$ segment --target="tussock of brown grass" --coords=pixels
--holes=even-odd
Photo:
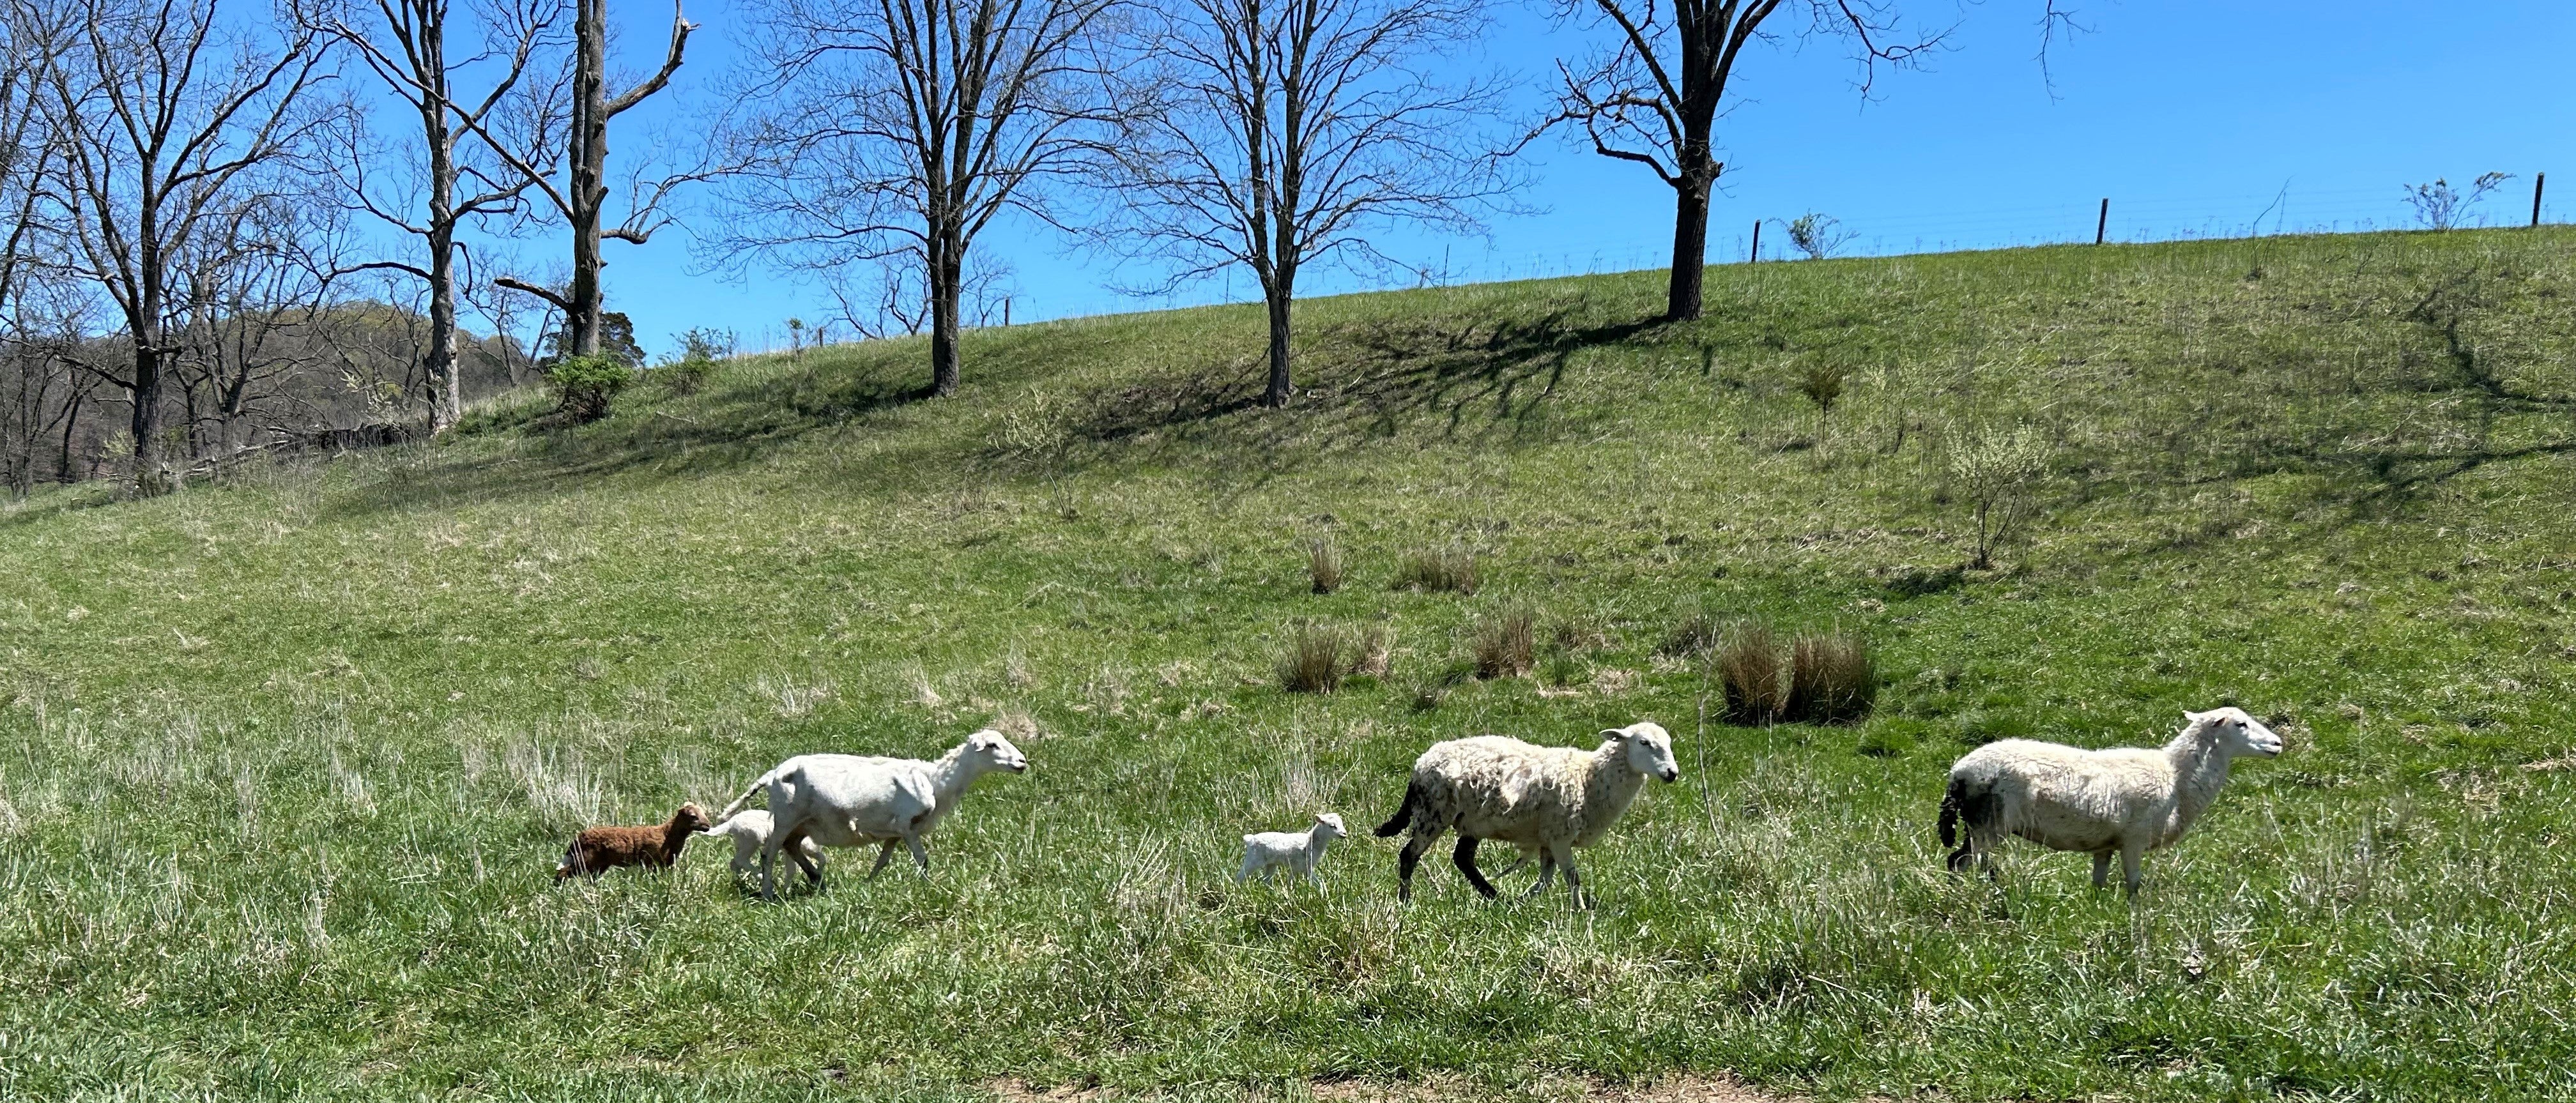
[[[1781,677],[1783,656],[1777,638],[1767,626],[1758,624],[1739,625],[1727,638],[1715,654],[1714,665],[1721,682],[1727,721],[1742,725],[1757,725],[1777,722],[1786,710],[1787,692]]]
[[[1523,676],[1535,668],[1536,648],[1535,616],[1523,608],[1510,608],[1480,619],[1472,641],[1477,678],[1486,679]]]
[[[1479,567],[1473,554],[1462,547],[1453,545],[1447,548],[1418,550],[1407,555],[1400,564],[1392,585],[1393,589],[1411,589],[1427,592],[1452,592],[1472,596],[1481,586]]]
[[[1326,626],[1306,622],[1293,628],[1287,634],[1277,670],[1281,687],[1289,692],[1332,693],[1338,689],[1343,678],[1349,671],[1349,655],[1354,649],[1342,631]]]
[[[1338,589],[1343,583],[1343,561],[1340,551],[1329,537],[1318,537],[1309,543],[1308,566],[1312,591],[1316,594],[1329,594]]]
[[[1877,689],[1874,666],[1865,641],[1837,633],[1801,635],[1795,642],[1790,655],[1789,688],[1783,716],[1793,722],[1838,723],[1859,719],[1868,713]]]
[[[1386,625],[1374,624],[1363,629],[1358,644],[1358,654],[1352,673],[1374,677],[1385,677],[1391,669],[1392,632]]]

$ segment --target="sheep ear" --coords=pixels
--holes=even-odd
[[[1625,739],[1630,733],[1625,729],[1603,729],[1599,736],[1606,740]]]

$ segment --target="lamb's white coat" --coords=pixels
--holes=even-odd
[[[1335,813],[1320,813],[1306,832],[1266,832],[1244,835],[1245,853],[1237,877],[1238,884],[1258,873],[1268,884],[1276,868],[1286,867],[1294,875],[1321,886],[1317,868],[1330,840],[1348,837],[1343,822]]]
[[[729,838],[734,844],[735,854],[730,864],[736,874],[748,873],[753,867],[755,857],[761,851],[773,829],[774,820],[770,812],[763,809],[743,809],[718,825],[704,829],[704,834]],[[809,837],[800,841],[799,854],[820,867],[824,857],[821,848]]]
[[[790,758],[752,784],[724,813],[727,820],[754,796],[766,790],[774,825],[761,851],[763,898],[775,899],[774,868],[777,853],[809,839],[824,846],[847,847],[880,844],[882,848],[869,876],[881,873],[899,844],[907,847],[925,877],[930,867],[921,838],[951,812],[974,779],[994,770],[1025,772],[1028,760],[998,731],[977,731],[937,761],[839,754],[810,754]],[[818,887],[823,881],[820,868],[789,848],[789,855]]]
[[[2126,890],[2134,894],[2142,881],[2142,854],[2178,841],[2214,800],[2227,780],[2231,761],[2240,756],[2276,757],[2284,747],[2279,736],[2237,707],[2186,715],[2183,730],[2163,748],[2082,749],[2034,740],[2003,740],[1976,749],[1953,764],[1940,818],[1943,843],[1959,847],[1949,855],[1950,869],[1962,869],[1972,859],[1992,872],[1992,851],[2003,835],[2016,835],[2056,850],[2092,853],[2096,887],[2106,885],[2110,857],[2121,856]],[[1965,841],[1955,841],[1952,825],[1964,822]]]
[[[1445,832],[1456,831],[1462,839],[1452,859],[1480,892],[1492,897],[1494,890],[1474,865],[1474,851],[1480,840],[1502,841],[1541,858],[1541,871],[1531,895],[1545,891],[1560,866],[1578,906],[1584,900],[1572,850],[1595,843],[1622,817],[1650,775],[1671,783],[1679,777],[1668,732],[1654,722],[1643,722],[1601,732],[1603,742],[1594,750],[1540,746],[1501,736],[1479,736],[1435,744],[1416,760],[1403,807],[1376,833],[1387,838],[1409,828],[1412,833],[1400,859],[1400,898],[1409,899],[1411,875],[1420,856]]]

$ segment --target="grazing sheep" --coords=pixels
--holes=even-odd
[[[819,890],[823,881],[819,863],[809,862],[801,852],[805,840],[836,847],[883,844],[869,877],[880,875],[900,842],[907,847],[925,877],[930,867],[920,838],[951,811],[975,778],[994,770],[1025,772],[1028,761],[1008,739],[991,729],[976,732],[935,762],[842,754],[814,754],[791,757],[755,782],[724,812],[727,819],[765,788],[774,825],[762,848],[761,870],[764,899],[776,899],[773,869],[782,848]]]
[[[720,824],[702,829],[706,834],[731,838],[736,849],[730,866],[737,875],[746,874],[753,868],[753,859],[763,847],[773,828],[773,818],[767,810],[745,808]],[[823,860],[823,852],[810,837],[800,842],[799,854],[819,867]]]
[[[1952,872],[1963,870],[1972,858],[1993,874],[1992,851],[2002,835],[2013,834],[2056,850],[2091,852],[2095,887],[2105,887],[2111,855],[2121,855],[2126,891],[2134,896],[2140,886],[2142,854],[2177,842],[2220,793],[2233,759],[2241,755],[2276,756],[2284,749],[2281,738],[2238,708],[2229,707],[2202,713],[2187,712],[2183,730],[2162,749],[2122,748],[2091,751],[2050,743],[2015,739],[1986,744],[1958,760],[1952,767],[1938,822],[1942,844],[1955,847],[1946,860]],[[1965,822],[1964,842],[1955,832]]]
[[[664,824],[644,826],[603,826],[586,828],[576,836],[553,874],[557,883],[575,874],[586,874],[595,878],[609,868],[636,865],[667,869],[679,856],[690,834],[706,829],[707,823],[702,809],[694,803],[685,803]]]
[[[1320,886],[1321,882],[1316,870],[1330,840],[1348,837],[1343,822],[1337,814],[1323,812],[1315,817],[1313,825],[1306,832],[1267,832],[1244,835],[1245,853],[1236,879],[1240,884],[1258,872],[1267,885],[1276,867],[1287,867],[1292,873]]]
[[[1474,888],[1489,899],[1498,894],[1474,863],[1476,847],[1484,839],[1509,843],[1542,859],[1539,878],[1529,894],[1543,893],[1561,865],[1576,906],[1587,906],[1572,851],[1596,842],[1625,813],[1649,775],[1669,783],[1679,778],[1669,734],[1656,723],[1641,721],[1626,728],[1604,730],[1598,749],[1543,747],[1500,736],[1474,737],[1435,744],[1417,760],[1401,807],[1375,834],[1390,838],[1410,827],[1412,834],[1399,858],[1400,899],[1409,900],[1412,876],[1419,859],[1445,831],[1456,830],[1461,837],[1452,859]]]

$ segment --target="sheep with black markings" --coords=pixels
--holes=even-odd
[[[2240,709],[2228,707],[2201,713],[2186,712],[2183,730],[2163,748],[2118,748],[2094,751],[2032,740],[2002,740],[1976,749],[1953,764],[1937,825],[1951,871],[1962,871],[1972,859],[1993,874],[1993,850],[2003,835],[2016,835],[2055,850],[2089,852],[2094,858],[2093,885],[2105,888],[2112,854],[2121,856],[2126,891],[2133,896],[2140,888],[2142,854],[2177,842],[2211,804],[2227,780],[2232,759],[2243,756],[2273,757],[2283,752],[2282,738]]]
[[[936,761],[839,754],[813,754],[791,757],[756,781],[723,814],[727,820],[765,789],[774,823],[761,852],[763,898],[775,901],[774,864],[783,849],[818,889],[824,883],[819,863],[807,861],[801,850],[806,839],[832,848],[882,844],[869,877],[880,875],[899,844],[907,847],[925,877],[930,868],[921,837],[954,809],[968,787],[983,774],[994,771],[1025,772],[1027,758],[999,732],[981,729]]]
[[[1420,857],[1447,831],[1461,835],[1452,861],[1478,892],[1490,899],[1498,894],[1474,863],[1477,844],[1486,839],[1503,842],[1539,856],[1542,866],[1531,896],[1545,891],[1560,866],[1576,907],[1588,906],[1572,851],[1595,843],[1621,818],[1650,775],[1669,783],[1680,777],[1668,732],[1654,722],[1642,721],[1624,728],[1603,730],[1597,749],[1544,747],[1501,736],[1482,736],[1437,743],[1417,759],[1401,807],[1375,834],[1390,838],[1410,828],[1411,835],[1399,858],[1400,899],[1409,900],[1412,878]]]

